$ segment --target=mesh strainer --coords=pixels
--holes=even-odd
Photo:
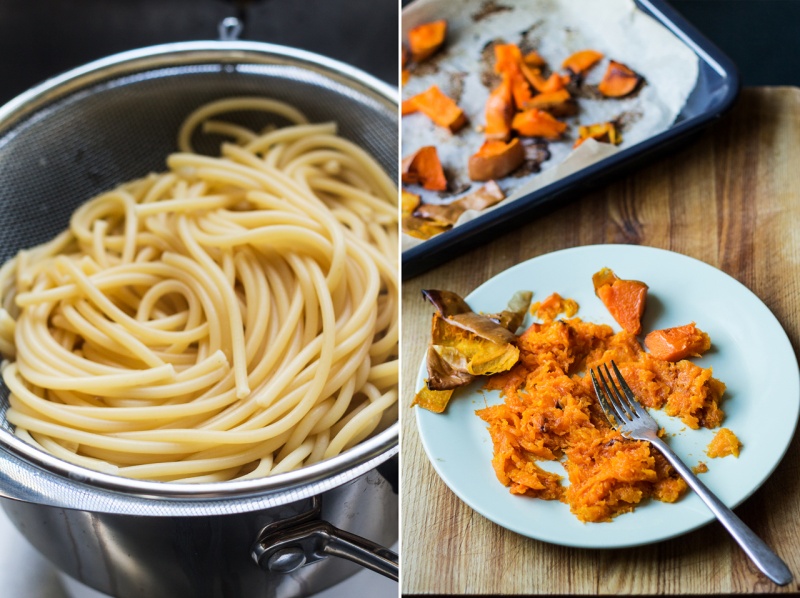
[[[42,243],[64,229],[74,208],[95,194],[153,171],[164,171],[166,155],[176,150],[175,135],[184,117],[200,104],[224,97],[246,95],[272,97],[295,105],[313,121],[338,121],[340,134],[372,153],[389,174],[396,177],[398,120],[395,89],[346,65],[305,52],[262,43],[233,41],[175,43],[124,53],[86,65],[40,85],[0,108],[0,261],[5,261],[20,249]],[[102,513],[187,516],[230,514],[266,508],[318,495],[373,469],[397,452],[397,424],[334,459],[293,472],[259,480],[208,484],[169,484],[131,480],[94,472],[42,454],[14,436],[4,416],[8,403],[8,388],[0,390],[0,495],[35,503]],[[196,139],[197,151],[211,151],[221,139]],[[256,117],[241,113],[239,123],[259,128],[268,123],[249,121]]]

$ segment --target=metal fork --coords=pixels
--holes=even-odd
[[[610,361],[619,385],[615,384],[608,367],[604,364],[590,371],[596,394],[609,422],[626,438],[648,441],[659,450],[690,486],[701,498],[759,569],[773,582],[782,586],[792,582],[792,574],[784,562],[740,519],[711,492],[683,462],[677,455],[658,435],[659,425],[640,404],[622,376],[614,361]]]

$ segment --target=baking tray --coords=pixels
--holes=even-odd
[[[730,59],[664,0],[635,0],[636,5],[663,25],[697,55],[699,71],[695,87],[671,127],[667,130],[582,169],[555,182],[404,251],[402,255],[402,279],[407,280],[491,240],[532,219],[566,203],[640,165],[685,144],[687,139],[717,120],[733,106],[741,86],[738,70]]]

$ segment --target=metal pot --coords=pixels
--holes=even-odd
[[[11,520],[26,538],[61,570],[90,587],[118,597],[306,596],[327,588],[364,566],[397,579],[397,555],[385,548],[397,540],[396,458],[399,427],[397,423],[335,458],[292,472],[258,480],[199,484],[170,484],[126,479],[88,470],[41,453],[15,436],[4,418],[9,390],[0,387],[0,502]],[[347,65],[305,52],[263,43],[232,41],[174,43],[120,54],[88,64],[37,86],[0,108],[0,261],[5,261],[19,249],[45,241],[64,229],[75,207],[104,188],[162,168],[182,117],[201,103],[229,95],[259,94],[290,101],[314,120],[336,120],[343,135],[361,144],[393,175],[397,167],[397,102],[395,89]]]

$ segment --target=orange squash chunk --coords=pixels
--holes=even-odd
[[[523,162],[525,158],[525,151],[519,139],[515,138],[508,142],[500,140],[487,140],[476,153],[469,158],[468,169],[470,178],[475,181],[487,181],[504,177],[518,168]]]
[[[569,70],[576,74],[581,74],[586,72],[600,60],[603,58],[603,54],[597,51],[588,49],[590,50],[582,50],[575,53],[568,57],[562,64],[562,68]]]
[[[529,68],[524,63],[519,47],[515,44],[499,44],[494,46],[495,54],[495,72],[509,78],[512,96],[517,107],[520,107],[532,99],[533,95],[527,80],[523,74],[523,69]]]
[[[645,309],[648,286],[641,281],[620,279],[609,268],[603,268],[592,277],[596,295],[600,298],[612,316],[624,330],[635,336],[641,333],[641,319]]]
[[[514,107],[512,100],[511,79],[509,75],[505,74],[501,83],[490,94],[485,107],[485,113],[486,125],[484,131],[486,138],[492,140],[507,140],[511,133],[511,124],[514,112]]]
[[[642,77],[625,65],[621,63],[611,60],[602,81],[598,85],[598,89],[604,96],[616,98],[627,96],[635,90],[642,81]]]
[[[566,87],[569,82],[569,76],[557,73],[553,73],[546,79],[541,75],[541,71],[537,68],[531,68],[522,63],[520,70],[529,83],[539,93],[545,93],[557,91]]]
[[[494,45],[495,61],[494,71],[498,74],[509,73],[519,68],[520,63],[522,63],[522,55],[519,47],[515,44],[498,44]]]
[[[533,108],[545,111],[555,116],[570,116],[576,114],[578,107],[576,102],[572,99],[571,95],[567,89],[561,89],[556,91],[541,93],[535,96],[523,106],[524,110]]]
[[[656,358],[668,361],[677,361],[692,356],[699,356],[710,348],[710,340],[708,334],[697,328],[694,322],[682,326],[652,331],[645,337],[644,343],[650,353]]]
[[[421,62],[434,54],[441,48],[445,41],[447,30],[447,20],[438,20],[432,22],[421,24],[411,29],[408,34],[408,39],[411,55],[415,62]]]
[[[523,56],[522,60],[525,65],[534,68],[541,68],[547,65],[546,61],[537,51],[531,51]]]
[[[421,198],[419,195],[409,192],[404,189],[401,196],[401,213],[404,215],[409,215],[413,213],[421,203]]]
[[[409,184],[421,184],[425,189],[437,191],[443,191],[447,189],[447,181],[435,146],[424,146],[416,152],[403,160],[402,167],[402,182]]]
[[[534,137],[542,137],[548,139],[559,139],[567,128],[567,124],[560,121],[547,112],[536,109],[531,109],[517,113],[512,120],[512,128],[517,131],[520,135]]]
[[[622,138],[614,122],[606,122],[579,127],[579,137],[576,141],[573,147],[577,147],[590,138],[594,139],[600,142],[616,145],[622,142]]]
[[[447,128],[454,134],[466,124],[467,120],[463,110],[450,98],[441,91],[438,86],[434,85],[425,91],[403,102],[403,116],[415,110],[423,113],[431,119],[435,124]]]
[[[712,458],[719,458],[731,455],[738,458],[740,452],[741,444],[739,440],[733,432],[727,428],[722,428],[717,433],[709,444],[706,451],[707,455]]]

